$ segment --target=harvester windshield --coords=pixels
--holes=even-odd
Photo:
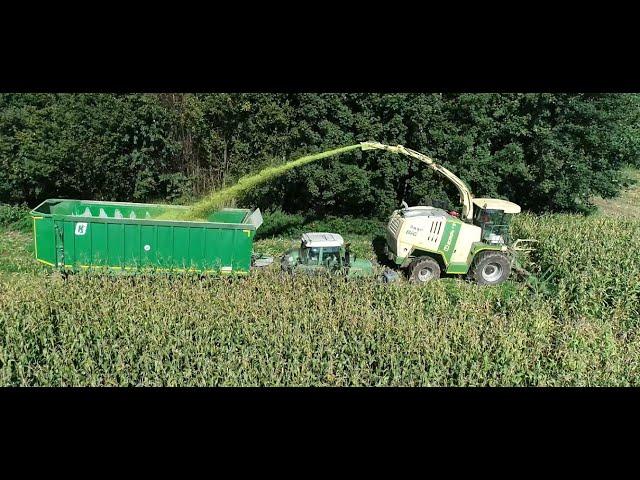
[[[518,205],[508,201],[498,199],[482,198],[473,198],[473,204],[475,205],[473,223],[482,228],[482,240],[491,244],[510,244],[509,228],[511,220],[513,214],[519,213],[521,209]]]
[[[482,240],[491,244],[505,244],[509,243],[509,227],[511,220],[512,214],[508,214],[501,210],[479,209],[475,209],[474,224],[482,228]]]

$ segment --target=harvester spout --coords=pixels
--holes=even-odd
[[[430,157],[414,150],[406,148],[402,145],[391,146],[377,142],[361,142],[360,145],[362,151],[372,150],[377,149],[408,156],[427,164],[428,166],[442,174],[450,180],[455,185],[458,190],[463,208],[461,217],[465,220],[470,221],[473,216],[473,209],[472,200],[473,196],[469,188],[463,181],[450,171],[437,163]]]

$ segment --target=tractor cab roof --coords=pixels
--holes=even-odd
[[[521,207],[514,203],[504,200],[488,198],[473,198],[473,204],[480,208],[484,209],[493,210],[501,210],[508,214],[517,213],[521,213]]]
[[[339,234],[320,232],[310,232],[302,235],[301,240],[305,247],[342,247],[344,243],[343,237]]]

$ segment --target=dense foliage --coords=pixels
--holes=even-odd
[[[30,209],[23,205],[19,206],[0,204],[0,228],[5,227],[15,230],[24,230],[31,228],[32,222],[31,218],[29,214]]]
[[[256,272],[245,278],[223,278],[182,275],[145,275],[121,276],[77,274],[66,279],[41,272],[27,254],[0,271],[0,385],[410,385],[640,385],[640,264],[635,256],[620,253],[640,250],[640,221],[616,220],[604,216],[548,215],[522,215],[515,218],[517,235],[535,235],[540,241],[539,250],[525,266],[545,280],[546,287],[532,290],[522,282],[509,282],[491,289],[452,279],[422,285],[377,283],[373,280],[349,281],[339,278],[281,276],[278,271]],[[259,240],[255,249],[282,252],[290,238]],[[360,255],[373,255],[370,239],[351,237]],[[18,243],[10,243],[6,258],[11,262]],[[4,242],[13,238],[0,236],[0,259]]]
[[[476,195],[507,197],[534,211],[558,210],[583,211],[589,208],[589,198],[594,195],[613,196],[621,184],[620,169],[624,164],[640,164],[639,96],[634,94],[272,94],[217,94],[0,94],[0,202],[33,204],[49,197],[76,197],[123,201],[186,200],[237,180],[241,175],[297,157],[364,140],[375,140],[392,144],[401,143],[435,157],[469,183]],[[456,192],[447,182],[422,165],[408,159],[378,152],[356,152],[300,167],[252,191],[244,202],[303,214],[326,215],[384,216],[404,199],[409,203],[424,203],[434,199],[456,201]]]

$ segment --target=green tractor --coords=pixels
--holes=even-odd
[[[302,235],[299,247],[288,250],[281,258],[281,270],[291,273],[303,273],[312,274],[333,273],[343,275],[347,277],[368,277],[374,275],[372,262],[364,259],[356,259],[355,255],[350,252],[349,244],[345,244],[343,237],[339,234],[320,232],[311,232]]]

